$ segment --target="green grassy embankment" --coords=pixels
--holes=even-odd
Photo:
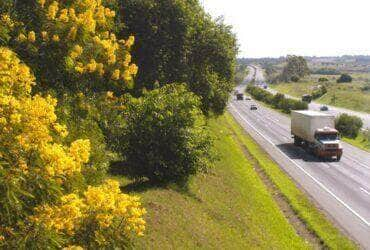
[[[359,90],[359,86],[353,88],[353,85],[346,83],[341,83],[337,88],[336,86],[337,91],[335,93],[336,99],[336,103],[342,103],[338,106],[350,108],[350,107],[354,110],[358,110],[362,111],[369,112],[370,108],[370,94],[366,94]],[[317,83],[309,82],[301,82],[297,83],[282,83],[275,85],[269,85],[274,89],[281,93],[289,94],[289,95],[297,97],[301,96],[304,94],[311,93],[313,86],[317,86]],[[354,139],[343,137],[344,141],[352,145],[367,151],[370,151],[370,141],[365,138],[364,134],[360,133],[358,137]],[[335,87],[327,87],[328,93],[318,99],[314,100],[316,102],[320,102],[336,106],[332,101],[325,101],[330,95],[330,89]],[[270,105],[263,103],[266,107],[274,108]],[[348,88],[353,90],[341,91]],[[366,105],[366,108],[362,107]],[[347,104],[342,104],[346,102]]]
[[[271,160],[267,154],[256,144],[250,136],[246,134],[230,115],[227,115],[226,118],[233,131],[257,162],[264,172],[283,195],[297,215],[316,236],[320,238],[324,246],[333,249],[352,249],[357,248],[352,241],[351,241],[345,236],[335,227],[328,220],[308,199],[302,191],[298,189],[294,182],[285,174],[275,162]]]
[[[274,85],[270,85],[270,87],[282,93],[292,95],[290,96],[300,97],[304,94],[310,94],[315,86],[322,84],[326,86],[328,92],[321,97],[315,100],[315,102],[341,107],[356,111],[370,113],[370,91],[362,91],[360,87],[364,87],[367,83],[359,80],[352,83],[336,83],[333,79],[329,78],[331,80],[327,83],[318,83],[316,79],[318,76],[312,76],[311,78],[302,80],[302,82],[294,83],[281,83]]]
[[[268,157],[241,129],[228,114],[210,122],[211,130],[216,137],[215,148],[219,155],[219,159],[208,173],[200,174],[193,178],[187,191],[174,188],[159,188],[137,185],[133,188],[128,180],[124,178],[119,178],[125,191],[141,196],[148,213],[146,219],[148,224],[145,236],[135,241],[135,248],[142,249],[247,249],[303,249],[316,248],[322,244],[313,242],[297,235],[295,227],[288,220],[282,211],[291,209],[282,209],[276,200],[277,192],[281,192],[291,204],[291,206],[306,223],[308,228],[317,234],[325,245],[334,248],[349,249],[356,248],[347,238],[340,234],[308,200],[302,192],[298,190],[294,184]],[[262,168],[280,191],[272,191],[261,178],[256,168]],[[255,160],[248,159],[244,148],[247,148]],[[256,167],[257,162],[261,167]]]
[[[232,132],[229,127],[229,119],[222,117],[209,123],[213,133],[217,138],[215,142],[215,149],[219,154],[219,160],[215,164],[214,168],[207,173],[197,175],[191,182],[188,191],[180,191],[175,188],[158,188],[139,186],[133,189],[129,188],[130,184],[128,180],[120,178],[125,190],[131,190],[130,193],[140,195],[148,212],[146,219],[148,224],[145,236],[135,242],[135,248],[144,249],[259,249],[309,249],[310,245],[302,238],[297,235],[293,227],[284,216],[274,199],[272,194],[259,177],[252,164],[246,157],[240,144],[236,141]]]
[[[366,138],[365,138],[364,134],[360,133],[355,139],[343,137],[342,138],[344,141],[355,146],[364,150],[370,152],[370,141]]]

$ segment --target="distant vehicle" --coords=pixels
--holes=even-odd
[[[326,114],[315,111],[309,111],[292,111],[291,116],[291,133],[294,137],[294,145],[299,146],[306,148],[316,156],[320,158],[329,158],[336,157],[336,161],[340,161],[343,151],[343,150],[340,144],[340,140],[338,131],[334,127],[334,123],[335,117],[331,115]]]
[[[241,93],[237,93],[236,95],[236,99],[239,100],[243,100],[244,99],[244,95]]]
[[[251,100],[251,97],[247,96],[246,95],[245,100]]]
[[[254,104],[253,103],[250,107],[250,110],[257,110],[257,106]]]
[[[308,94],[306,94],[302,96],[302,101],[305,102],[310,103],[312,100],[312,96]]]
[[[267,85],[263,85],[263,88],[266,89],[267,89]]]
[[[330,109],[326,106],[324,105],[320,107],[320,111],[327,111]]]

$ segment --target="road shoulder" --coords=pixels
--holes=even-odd
[[[282,171],[277,163],[272,160],[264,150],[256,144],[261,142],[257,142],[251,136],[247,135],[244,131],[231,116],[230,114],[227,114],[227,119],[230,126],[235,134],[261,168],[265,174],[278,189],[289,204],[291,209],[295,212],[297,217],[305,224],[306,228],[312,232],[322,243],[326,247],[332,248],[351,249],[356,248],[356,245],[346,236],[344,231],[339,230],[337,223],[318,209],[308,197],[309,197],[286,173]],[[319,188],[316,192],[322,192]],[[288,167],[288,162],[284,164]],[[297,175],[302,174],[297,171]],[[269,150],[269,148],[265,148],[265,150]]]

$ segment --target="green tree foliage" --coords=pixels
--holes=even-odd
[[[232,89],[234,81],[235,61],[237,50],[236,39],[229,26],[225,25],[222,19],[213,20],[204,11],[197,0],[165,0],[161,1],[151,0],[119,0],[122,13],[122,20],[126,25],[122,33],[134,35],[138,40],[132,51],[133,56],[139,67],[140,73],[136,81],[137,93],[143,88],[152,89],[155,81],[162,85],[174,82],[183,82],[187,83],[191,91],[202,98],[202,110],[206,113],[212,111],[219,114],[224,111],[228,98],[228,94]]]
[[[352,77],[348,74],[343,74],[337,79],[337,83],[347,83],[352,82]]]
[[[11,1],[7,6],[11,13],[10,17],[15,23],[11,37],[7,45],[12,47],[24,61],[31,66],[39,82],[36,91],[44,91],[52,89],[60,96],[67,91],[72,92],[96,93],[102,91],[112,90],[118,93],[125,92],[133,86],[133,79],[137,72],[137,66],[131,63],[130,49],[134,42],[134,37],[130,37],[126,34],[119,39],[114,32],[119,25],[115,21],[116,12],[108,8],[117,8],[115,0],[105,1],[38,1]]]
[[[246,75],[247,77],[248,72],[247,68],[247,64],[237,64],[236,68],[235,79],[235,84],[238,85],[242,84],[245,79]]]
[[[335,126],[338,131],[344,136],[351,138],[356,138],[359,132],[363,125],[362,121],[359,117],[355,116],[351,116],[347,114],[341,114],[335,121]]]
[[[319,87],[313,91],[311,97],[312,95],[312,99],[316,99],[322,96],[327,93],[327,88],[325,86],[321,86]]]
[[[211,139],[208,133],[203,114],[199,108],[200,104],[199,98],[187,90],[185,85],[171,84],[148,92],[144,92],[144,95],[138,99],[132,98],[125,104],[126,108],[123,114],[126,121],[125,125],[117,134],[117,147],[125,158],[123,172],[134,178],[141,178],[145,177],[154,182],[161,183],[172,183],[185,184],[190,176],[209,165],[211,157]]]
[[[308,109],[308,103],[304,102],[298,100],[287,98],[282,94],[278,93],[274,95],[267,91],[258,87],[257,87],[250,85],[247,88],[247,92],[251,94],[255,99],[266,103],[273,106],[274,108],[281,109],[281,110],[286,113],[290,113],[292,109],[293,110],[304,110]]]
[[[318,82],[328,82],[329,80],[325,77],[320,77],[318,80]]]
[[[288,55],[287,57],[286,64],[280,76],[281,81],[285,81],[289,82],[292,81],[297,82],[301,78],[309,74],[309,72],[310,72],[308,67],[307,62],[302,56]]]

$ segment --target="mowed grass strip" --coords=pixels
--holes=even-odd
[[[363,133],[359,133],[359,135],[354,139],[350,138],[342,137],[342,141],[343,140],[348,143],[353,145],[368,152],[370,152],[370,141],[365,137]]]
[[[187,191],[182,191],[175,188],[164,188],[142,187],[138,186],[136,191],[130,192],[141,196],[148,213],[146,217],[147,223],[146,235],[135,242],[135,248],[142,249],[308,249],[312,247],[298,236],[281,211],[266,187],[260,179],[250,162],[246,159],[240,146],[234,139],[226,118],[222,117],[218,119],[210,121],[211,130],[216,137],[215,148],[219,155],[219,159],[212,170],[207,173],[197,175],[193,178]],[[129,181],[121,178],[122,185],[128,185]]]
[[[235,134],[245,146],[258,163],[265,173],[285,197],[299,218],[306,224],[307,228],[317,235],[321,240],[323,245],[331,249],[357,249],[357,245],[353,242],[344,235],[312,204],[306,196],[286,174],[280,168],[268,155],[260,146],[256,144],[254,140],[247,134],[243,130],[230,114],[226,114],[225,118]]]

